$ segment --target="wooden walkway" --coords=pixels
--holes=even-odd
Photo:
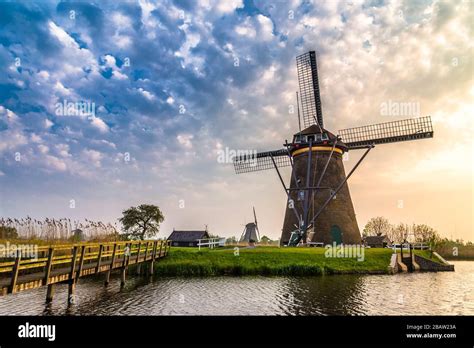
[[[19,252],[14,261],[0,262],[0,296],[44,286],[48,286],[46,301],[49,302],[53,300],[54,292],[54,284],[61,283],[69,283],[68,301],[72,303],[74,299],[75,286],[79,278],[101,273],[106,273],[105,280],[105,286],[109,283],[110,275],[113,270],[121,270],[121,286],[125,284],[127,270],[129,265],[138,264],[149,262],[148,272],[152,274],[155,261],[168,255],[171,245],[170,241],[134,241],[99,243],[84,243],[69,245],[59,245],[37,248],[37,258],[23,258]]]

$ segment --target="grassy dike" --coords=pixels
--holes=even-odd
[[[219,249],[204,249],[200,251],[196,248],[184,248],[172,247],[167,257],[155,263],[155,274],[163,276],[212,276],[229,275],[233,276],[252,275],[281,276],[302,276],[332,274],[381,274],[388,273],[388,267],[392,253],[392,249],[365,249],[364,261],[359,261],[355,258],[345,258],[325,257],[325,248],[284,248],[259,246],[253,249],[240,248],[237,257],[233,248]]]

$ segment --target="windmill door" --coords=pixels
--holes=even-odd
[[[337,225],[333,225],[331,228],[331,233],[332,241],[335,242],[337,243],[335,244],[341,244],[342,242],[342,233],[339,226]]]

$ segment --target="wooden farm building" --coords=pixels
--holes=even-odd
[[[171,234],[167,239],[172,241],[172,246],[185,247],[197,247],[198,241],[200,239],[205,239],[210,238],[207,230],[196,230],[188,231],[180,230],[182,231],[174,230]]]
[[[389,247],[391,246],[391,242],[386,235],[381,235],[383,236],[369,236],[365,237],[364,242],[366,246],[370,246],[372,248],[380,248]]]

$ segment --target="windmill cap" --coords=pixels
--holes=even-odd
[[[301,135],[305,135],[318,134],[327,133],[330,139],[337,137],[334,134],[323,128],[318,126],[317,124],[314,124],[310,126],[295,134],[294,133],[295,136],[301,134]]]

